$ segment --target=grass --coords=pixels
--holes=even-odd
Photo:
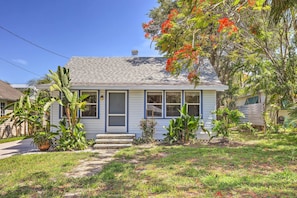
[[[296,147],[297,137],[296,133],[264,135],[260,133],[250,134],[235,133],[231,135],[232,143],[228,145],[209,145],[199,144],[184,146],[153,146],[149,148],[137,146],[122,150],[116,154],[116,159],[105,166],[101,172],[89,177],[77,178],[66,178],[63,173],[69,171],[79,164],[79,160],[93,157],[99,154],[83,153],[50,153],[39,155],[30,155],[14,156],[0,161],[0,197],[62,197],[67,193],[78,193],[79,197],[295,197],[297,189],[297,151]]]
[[[0,144],[3,143],[11,142],[14,141],[21,140],[29,138],[28,136],[20,136],[18,137],[13,137],[2,139],[0,139]]]

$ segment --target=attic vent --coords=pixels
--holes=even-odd
[[[138,50],[133,50],[131,51],[132,55],[133,56],[137,56],[138,54]]]

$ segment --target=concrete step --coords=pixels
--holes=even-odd
[[[101,139],[96,139],[95,142],[97,144],[128,144],[133,142],[133,139],[103,139],[99,138]]]
[[[92,147],[95,149],[117,149],[130,147],[133,145],[131,144],[96,144]]]
[[[133,139],[135,136],[135,134],[130,134],[124,133],[126,134],[97,134],[96,137],[98,139],[129,139],[129,138]]]

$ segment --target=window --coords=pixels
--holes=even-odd
[[[180,115],[179,111],[181,107],[181,92],[166,92],[166,117],[175,117]]]
[[[185,103],[186,103],[188,107],[188,111],[189,115],[198,116],[199,116],[200,112],[200,92],[194,91],[186,91],[185,94]]]
[[[66,117],[66,108],[64,106],[60,105],[60,116],[63,117],[61,118]],[[64,100],[64,96],[60,91],[60,97],[62,101]],[[72,93],[76,92],[78,91],[72,91]]]
[[[5,104],[6,103],[2,102],[0,104],[0,116],[4,116],[5,114]]]
[[[147,117],[162,117],[162,92],[147,92],[147,100],[146,113]]]
[[[96,91],[82,91],[81,94],[84,95],[88,95],[89,97],[85,100],[87,103],[84,111],[81,112],[81,117],[84,118],[94,118],[98,117],[98,92]]]
[[[259,97],[258,96],[254,96],[254,97],[247,98],[245,102],[245,105],[254,104],[259,103]]]

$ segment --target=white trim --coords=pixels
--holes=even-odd
[[[98,90],[87,90],[83,89],[85,90],[80,90],[79,93],[79,97],[83,95],[86,92],[92,92],[96,93],[96,104],[94,103],[87,103],[86,106],[89,105],[96,105],[96,116],[84,116],[82,115],[83,111],[80,111],[80,118],[84,119],[91,118],[97,118],[100,116],[98,115],[99,113],[98,109],[99,105],[99,95]]]
[[[198,111],[199,115],[197,116],[201,116],[202,112],[201,111],[201,91],[199,90],[195,91],[197,90],[193,90],[189,91],[191,90],[188,90],[184,91],[184,103],[188,105],[188,107],[192,105],[198,105],[199,107],[199,113]],[[199,103],[187,103],[186,98],[186,93],[192,93],[190,92],[195,93],[199,93]],[[188,108],[187,110],[189,110]]]
[[[165,114],[164,117],[167,118],[174,118],[179,117],[179,115],[177,116],[167,116],[167,105],[177,105],[181,106],[178,108],[181,109],[182,105],[182,91],[178,90],[172,91],[174,90],[169,90],[171,91],[165,91],[165,99],[164,97],[165,103],[164,110]],[[178,103],[167,103],[167,93],[172,93],[175,92],[180,93],[180,102]]]
[[[107,104],[106,113],[106,128],[107,132],[115,133],[118,132],[127,132],[127,109],[128,111],[127,106],[127,91],[107,91],[107,97],[106,95],[107,101],[106,99]],[[109,114],[109,93],[124,93],[125,95],[125,114]],[[109,126],[109,119],[110,115],[115,116],[125,116],[125,126]]]
[[[104,90],[148,90],[152,91],[157,90],[161,91],[164,90],[208,90],[213,91],[211,90],[220,91],[224,91],[228,89],[228,86],[224,85],[198,85],[197,87],[193,87],[195,86],[190,84],[184,85],[157,85],[145,85],[137,84],[133,85],[129,84],[125,85],[126,84],[121,85],[117,84],[111,85],[102,84],[90,85],[85,84],[87,85],[75,85],[71,88],[76,89],[95,89],[99,87]]]
[[[155,90],[148,90],[150,91],[146,91],[146,104],[145,113],[147,118],[163,118],[163,102],[164,98],[163,91]],[[148,116],[147,113],[148,105],[161,105],[162,109],[161,107],[161,116]],[[161,103],[150,103],[147,101],[148,97],[147,97],[150,92],[162,93],[161,94]]]

